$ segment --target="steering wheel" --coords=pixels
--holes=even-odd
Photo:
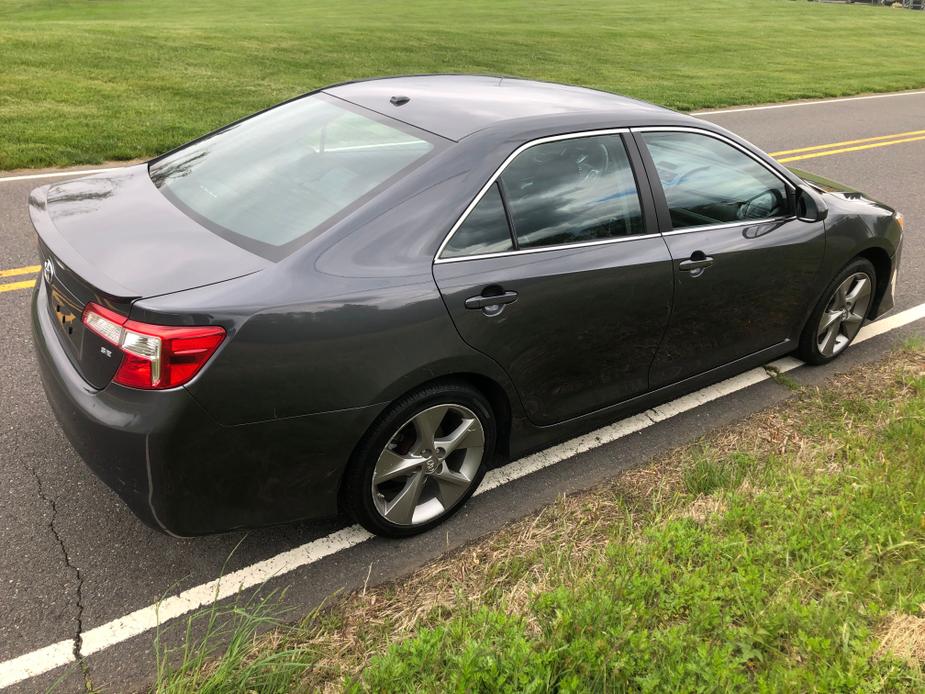
[[[736,213],[737,219],[759,219],[769,217],[777,210],[781,208],[784,202],[784,197],[779,189],[770,188],[741,203]],[[761,203],[762,198],[766,199],[770,196],[770,201],[765,203]]]
[[[604,143],[599,142],[597,143],[586,143],[577,154],[575,162],[579,175],[580,180],[585,182],[595,180],[601,177],[609,168],[609,153]]]

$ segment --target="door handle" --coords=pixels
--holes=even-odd
[[[496,295],[481,295],[467,298],[464,306],[468,309],[484,309],[495,306],[512,303],[517,300],[519,294],[515,291],[506,291]]]
[[[711,266],[714,262],[714,258],[706,255],[700,251],[696,251],[691,255],[690,259],[680,262],[678,266],[680,270],[689,272],[700,271]]]

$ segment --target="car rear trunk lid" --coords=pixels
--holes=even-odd
[[[129,167],[118,172],[46,186],[32,192],[29,202],[30,214],[39,238],[39,250],[47,309],[57,327],[58,336],[76,369],[91,386],[98,389],[107,386],[116,372],[122,355],[93,331],[86,329],[81,320],[86,303],[93,302],[128,316],[134,300],[186,290],[247,275],[266,267],[270,261],[248,252],[223,239],[184,215],[162,196],[148,178],[146,165]]]

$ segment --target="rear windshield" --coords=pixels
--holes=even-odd
[[[173,203],[202,224],[239,245],[270,258],[280,258],[309,238],[309,234],[339,219],[425,159],[435,149],[436,139],[391,120],[317,93],[282,105],[232,126],[159,159],[150,166],[151,180]]]

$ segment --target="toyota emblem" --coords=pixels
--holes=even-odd
[[[43,276],[47,284],[51,284],[54,277],[54,271],[55,273],[53,262],[49,259],[45,259],[43,266]]]

